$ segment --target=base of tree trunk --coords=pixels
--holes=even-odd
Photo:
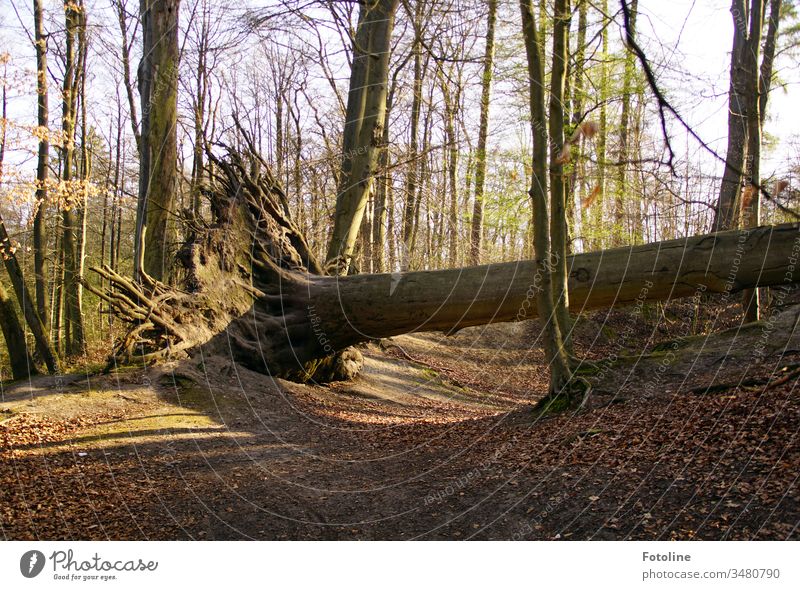
[[[591,389],[587,381],[583,378],[571,375],[567,381],[561,385],[557,391],[551,391],[544,397],[539,400],[534,406],[533,411],[536,416],[541,417],[553,413],[558,413],[582,407],[591,391]]]

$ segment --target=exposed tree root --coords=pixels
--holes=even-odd
[[[103,293],[86,282],[87,288],[107,302],[119,317],[131,324],[131,328],[118,344],[112,360],[117,363],[150,362],[189,353],[201,347],[211,352],[227,353],[247,367],[267,374],[305,381],[323,381],[352,378],[364,362],[359,352],[353,350],[327,349],[314,338],[312,321],[308,314],[309,277],[323,273],[302,235],[292,222],[286,197],[272,176],[265,162],[251,152],[247,161],[230,149],[224,159],[212,156],[211,183],[205,193],[211,204],[213,223],[204,227],[195,226],[192,238],[180,250],[178,258],[186,272],[186,291],[174,288],[144,274],[139,284],[106,267],[91,268],[112,286]]]

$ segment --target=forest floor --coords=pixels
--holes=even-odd
[[[798,539],[800,516],[800,400],[795,389],[800,377],[800,307],[788,307],[757,324],[737,326],[734,305],[713,317],[696,318],[690,305],[599,312],[580,319],[574,335],[579,356],[597,361],[580,369],[593,388],[580,411],[534,420],[530,408],[547,388],[537,321],[466,329],[453,336],[417,333],[365,346],[366,368],[354,382],[315,387],[271,379],[215,357],[105,374],[42,377],[3,388],[0,406],[0,537],[10,539]]]

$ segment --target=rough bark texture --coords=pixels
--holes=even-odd
[[[755,55],[748,57],[747,64],[753,71],[749,71],[748,82],[750,86],[750,92],[747,97],[748,102],[747,115],[747,139],[745,175],[748,187],[757,187],[761,185],[760,168],[761,142],[762,136],[759,93],[760,89],[758,61],[758,50],[760,49],[763,24],[763,3],[754,1],[752,10],[758,9],[750,15],[750,29],[748,40],[751,50],[755,51]],[[760,202],[758,190],[752,190],[753,196],[749,203],[742,203],[742,227],[757,227],[760,217]],[[745,320],[750,322],[759,320],[759,294],[758,289],[744,291],[742,302]]]
[[[140,152],[140,172],[134,262],[137,276],[142,270],[157,280],[165,280],[172,234],[174,203],[177,186],[177,93],[179,53],[178,30],[179,0],[141,0],[141,12],[143,36],[143,57],[139,69],[139,87],[142,105],[142,122]]]
[[[423,64],[421,39],[423,22],[422,14],[423,2],[418,2],[415,7],[414,24],[415,36],[412,48],[414,59],[412,93],[413,93],[410,117],[410,134],[408,160],[409,164],[405,185],[405,191],[406,197],[402,223],[402,248],[400,264],[401,269],[405,271],[410,269],[410,253],[414,250],[419,203],[421,196],[418,190],[418,172],[421,166],[418,160],[419,146],[418,142],[420,113],[422,101],[422,85],[425,69]]]
[[[750,0],[749,8],[745,0],[732,0],[731,12],[734,26],[734,34],[731,59],[729,99],[728,138],[725,169],[723,175],[714,223],[714,230],[721,230],[733,227],[737,220],[739,199],[743,175],[750,176],[745,164],[749,132],[748,121],[751,113],[758,105],[758,58],[760,50],[761,26],[763,19],[763,0]]]

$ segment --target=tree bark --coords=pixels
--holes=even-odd
[[[342,158],[342,174],[340,179],[333,230],[325,265],[335,274],[347,274],[375,173],[385,119],[385,113],[391,41],[395,14],[399,0],[374,0],[363,5],[357,35],[347,112],[347,123]],[[367,36],[366,55],[360,56],[363,65],[358,66],[356,59],[359,43],[363,43]],[[362,78],[364,82],[359,91],[359,82]]]
[[[573,80],[571,84],[573,101],[572,125],[576,126],[582,122],[584,116],[585,84],[586,38],[588,14],[588,0],[577,0],[578,26],[574,66],[572,70]],[[573,228],[583,250],[586,242],[583,232],[582,213],[584,209],[578,201],[576,205],[576,195],[580,196],[584,194],[583,187],[586,181],[584,171],[585,165],[583,161],[582,140],[577,147],[577,155],[567,185],[567,197],[568,209],[573,209]]]
[[[488,9],[486,42],[484,55],[481,98],[479,130],[475,167],[475,191],[472,217],[470,243],[470,258],[472,264],[479,264],[481,257],[483,225],[483,208],[486,165],[486,154],[492,81],[494,62],[495,27],[497,16],[497,0],[488,0]]]
[[[784,0],[770,0],[770,9],[766,36],[764,41],[762,62],[760,67],[759,88],[759,111],[762,128],[765,120],[767,105],[772,82],[774,61],[777,42],[781,18],[781,7]]]
[[[423,64],[421,39],[423,22],[422,14],[423,2],[417,2],[415,6],[414,24],[415,36],[412,47],[414,61],[412,91],[412,101],[410,117],[410,137],[408,159],[408,166],[405,185],[405,206],[403,210],[401,251],[400,256],[400,269],[406,271],[410,269],[411,254],[414,249],[419,209],[419,204],[421,197],[418,187],[419,182],[418,173],[422,164],[419,160],[419,146],[418,142],[420,113],[422,102],[422,83],[426,68]],[[423,149],[423,158],[427,157]]]
[[[58,361],[57,356],[50,343],[47,331],[38,314],[31,294],[25,283],[21,267],[17,259],[4,223],[0,215],[0,253],[2,257],[20,307],[36,342],[38,352],[50,372],[55,374],[58,370]]]
[[[738,218],[742,177],[748,175],[745,165],[748,141],[748,115],[757,103],[758,85],[758,57],[760,50],[761,27],[756,28],[754,21],[763,22],[763,0],[751,0],[749,8],[745,0],[733,0],[731,7],[734,29],[730,74],[728,130],[728,137],[725,168],[721,184],[713,227],[717,231],[733,227]]]
[[[600,84],[598,91],[598,100],[600,104],[599,123],[599,131],[597,141],[597,186],[591,190],[598,191],[599,196],[595,199],[594,204],[589,211],[591,220],[592,238],[589,248],[600,249],[604,245],[602,237],[603,229],[603,205],[602,201],[606,199],[607,193],[606,163],[607,159],[608,121],[608,101],[611,94],[609,87],[609,37],[610,33],[607,21],[608,9],[608,0],[602,0],[600,15],[602,29],[601,33],[602,39],[601,45]],[[584,224],[584,234],[586,225]]]
[[[447,211],[448,263],[451,268],[458,265],[458,248],[460,240],[459,230],[458,183],[458,171],[459,149],[455,121],[459,107],[461,90],[459,81],[454,80],[455,67],[445,72],[440,63],[439,72],[441,90],[444,106],[442,114],[443,118],[444,134],[446,148],[443,152],[443,163],[445,172],[445,180],[449,201],[449,206]]]
[[[177,185],[177,92],[179,55],[178,34],[179,0],[141,0],[141,13],[143,36],[143,57],[139,69],[139,85],[142,107],[142,118],[140,162],[139,197],[137,209],[134,264],[136,277],[143,272],[158,280],[164,280],[171,264],[168,258],[173,236],[173,218]]]
[[[114,0],[114,5],[116,9],[121,38],[121,58],[123,70],[122,75],[122,80],[126,91],[126,95],[128,103],[130,121],[137,149],[141,155],[141,131],[138,119],[131,77],[130,64],[130,48],[132,41],[128,40],[127,13],[126,4],[121,0]]]
[[[66,40],[65,47],[65,69],[63,85],[62,110],[62,128],[64,135],[64,146],[62,150],[62,181],[66,189],[67,201],[61,204],[62,210],[63,235],[62,242],[64,265],[63,292],[66,323],[66,354],[70,356],[83,354],[85,347],[85,339],[81,305],[80,283],[81,277],[78,243],[79,217],[84,191],[82,183],[75,180],[75,144],[78,96],[80,85],[80,69],[85,48],[81,40],[81,30],[85,25],[85,15],[80,5],[72,2],[64,2]]]
[[[759,93],[761,89],[759,63],[758,63],[761,44],[764,12],[764,3],[754,1],[751,8],[754,12],[750,16],[750,29],[748,37],[749,51],[753,51],[754,55],[748,56],[747,62],[749,71],[748,80],[749,86],[747,116],[747,157],[745,171],[748,186],[754,188],[750,202],[742,204],[742,226],[747,227],[754,227],[758,225],[760,217],[760,207],[759,190],[755,188],[761,185],[760,168],[761,142],[762,136]],[[759,317],[760,298],[758,289],[752,289],[744,291],[742,302],[745,321],[757,321]]]
[[[553,46],[549,111],[550,179],[550,227],[552,262],[552,285],[555,316],[561,335],[563,346],[568,355],[572,353],[571,337],[572,323],[569,313],[568,273],[566,264],[568,235],[566,199],[566,181],[563,162],[558,159],[565,142],[564,122],[565,124],[564,97],[566,78],[566,67],[569,56],[567,38],[570,26],[571,12],[568,0],[555,0],[554,8]]]
[[[45,212],[48,193],[47,188],[49,157],[49,123],[47,69],[47,37],[44,32],[41,0],[33,0],[34,28],[34,38],[37,66],[37,122],[39,133],[36,185],[36,198],[33,225],[34,272],[36,304],[38,315],[43,320],[48,317],[47,307],[46,252],[47,242]]]
[[[626,237],[624,212],[625,206],[624,198],[628,195],[627,182],[627,177],[629,153],[628,145],[629,141],[632,86],[635,68],[635,54],[628,48],[625,58],[622,93],[621,117],[619,135],[619,144],[617,168],[617,191],[615,195],[615,208],[613,236],[615,240],[614,245],[620,245],[631,241]],[[629,34],[633,37],[636,33],[636,23],[638,12],[638,0],[631,0],[630,5],[630,29]]]
[[[549,397],[554,401],[565,393],[570,398],[569,387],[571,372],[554,300],[553,265],[552,248],[550,222],[552,211],[548,211],[548,187],[547,165],[549,139],[545,107],[545,79],[540,41],[537,37],[536,24],[531,0],[520,0],[523,36],[525,44],[529,78],[529,94],[533,148],[531,187],[529,193],[532,200],[535,274],[532,285],[538,310],[545,319],[543,330],[543,342],[546,360],[550,373]],[[563,92],[563,71],[561,85]],[[545,407],[551,407],[548,400]]]
[[[748,157],[752,162],[750,185],[755,186],[760,186],[760,159],[762,132],[771,84],[776,46],[781,14],[782,0],[771,0],[769,17],[766,37],[764,41],[762,61],[758,75],[758,91],[751,104],[751,111],[748,117]],[[745,318],[749,321],[756,321],[759,317],[760,300],[758,289],[744,291],[743,297],[743,306],[745,313]],[[760,190],[754,190],[748,208],[744,213],[744,221],[747,227],[759,226],[760,220]]]

